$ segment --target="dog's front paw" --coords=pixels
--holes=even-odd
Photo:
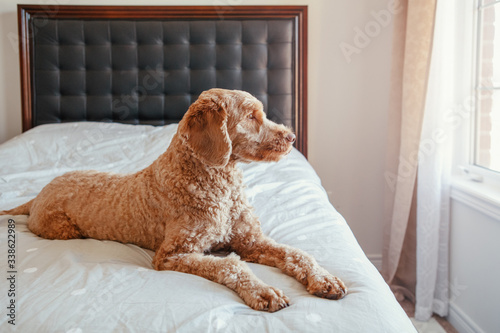
[[[324,275],[315,275],[308,279],[307,289],[310,293],[319,297],[335,300],[343,298],[347,292],[347,289],[342,281],[338,278],[329,274]]]
[[[283,309],[289,305],[289,299],[285,296],[281,290],[268,286],[265,285],[246,290],[241,292],[240,295],[247,305],[256,310],[263,310],[273,312]]]

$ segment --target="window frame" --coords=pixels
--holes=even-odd
[[[475,132],[477,108],[476,101],[476,83],[478,35],[478,12],[479,0],[461,0],[457,2],[458,16],[455,36],[457,43],[456,54],[455,70],[457,75],[455,90],[455,104],[453,112],[457,121],[453,129],[453,141],[452,180],[451,197],[498,219],[500,215],[500,173],[482,167],[475,164]]]
[[[466,174],[468,173],[475,181],[488,183],[494,186],[500,186],[500,171],[488,168],[479,164],[478,159],[480,120],[480,100],[479,96],[482,89],[478,73],[481,69],[481,42],[482,34],[480,25],[482,17],[481,9],[492,6],[500,6],[500,1],[498,0],[492,3],[485,5],[481,8],[480,7],[485,0],[475,0],[473,3],[473,12],[472,27],[470,27],[472,31],[472,42],[470,46],[472,54],[471,65],[471,96],[473,96],[471,103],[472,115],[470,122],[469,137],[468,158],[467,165],[464,169]],[[492,86],[493,91],[499,87]],[[500,21],[500,17],[497,19]]]

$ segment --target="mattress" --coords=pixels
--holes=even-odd
[[[290,298],[291,306],[274,313],[253,310],[243,303],[237,294],[225,287],[197,276],[171,271],[155,271],[151,264],[153,252],[129,244],[89,239],[67,240],[46,240],[33,235],[27,228],[27,216],[0,216],[1,270],[7,278],[1,278],[0,303],[3,310],[0,319],[1,331],[34,332],[374,332],[417,332],[379,273],[362,251],[345,220],[330,203],[318,176],[302,154],[295,149],[278,163],[258,163],[242,164],[247,195],[261,221],[263,232],[279,242],[299,248],[313,255],[321,266],[344,281],[350,292],[342,299],[337,301],[322,299],[309,294],[299,282],[275,268],[249,263],[251,270],[266,283],[281,289]],[[176,130],[176,124],[162,127],[87,122],[44,125],[36,127],[0,145],[0,210],[9,209],[30,200],[52,179],[68,171],[89,169],[119,173],[135,172],[151,164],[167,147]]]

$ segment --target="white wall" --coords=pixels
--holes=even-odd
[[[500,321],[498,301],[500,297],[500,244],[498,240],[500,233],[500,215],[495,218],[492,214],[478,209],[480,206],[475,198],[459,192],[452,201],[451,216],[450,245],[450,313],[447,319],[462,333],[500,332]]]
[[[500,288],[498,282],[500,278],[500,244],[498,240],[500,233],[500,209],[498,193],[496,199],[490,194],[489,185],[485,183],[478,183],[465,179],[461,173],[455,172],[451,194],[452,198],[450,216],[450,311],[447,318],[460,333],[500,332],[500,321],[498,301],[500,297]],[[471,80],[472,74],[474,35],[474,22],[473,17],[474,3],[468,0],[456,0],[455,36],[457,37],[455,59],[449,59],[455,62],[456,76],[455,85],[456,95],[454,108],[460,116],[454,139],[454,163],[456,171],[459,165],[469,165],[471,122],[473,118],[470,112],[472,108],[469,103],[473,84]]]
[[[0,3],[0,100],[0,143],[21,132],[20,87],[19,60],[18,57],[17,34],[17,21],[15,1],[5,1]]]
[[[391,16],[376,20],[371,12],[385,10],[390,0],[305,0],[271,1],[229,0],[195,1],[150,0],[140,2],[141,5],[235,5],[273,4],[282,5],[309,5],[309,129],[309,159],[321,177],[332,202],[347,220],[364,250],[372,258],[381,259],[382,245],[383,191],[387,111],[388,106],[392,21]],[[1,0],[0,8],[0,143],[21,132],[19,62],[16,42],[17,30],[16,3],[63,4],[136,5],[137,1],[128,0],[86,1],[66,0],[52,1],[48,0],[38,1]],[[348,59],[340,49],[342,42],[358,49]],[[371,37],[363,39],[357,29],[369,29]]]
[[[388,110],[392,40],[392,16],[385,27],[374,19],[372,11],[386,10],[390,0],[377,0],[357,1],[321,1],[321,6],[311,11],[310,18],[310,33],[309,120],[309,159],[319,174],[334,206],[343,214],[367,255],[378,265],[381,263],[384,204],[383,198],[386,145],[387,114]],[[374,28],[378,25],[381,29],[379,34],[365,40],[356,31]],[[359,46],[359,53],[353,53],[349,63],[339,45]]]

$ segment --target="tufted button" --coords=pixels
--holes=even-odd
[[[190,105],[202,91],[215,87],[246,90],[261,100],[270,117],[289,126],[293,125],[292,64],[293,20],[247,20],[243,19],[219,20],[137,20],[49,19],[37,25],[37,32],[34,36],[35,81],[34,116],[35,124],[67,121],[112,119],[121,122],[160,125],[179,121]]]

